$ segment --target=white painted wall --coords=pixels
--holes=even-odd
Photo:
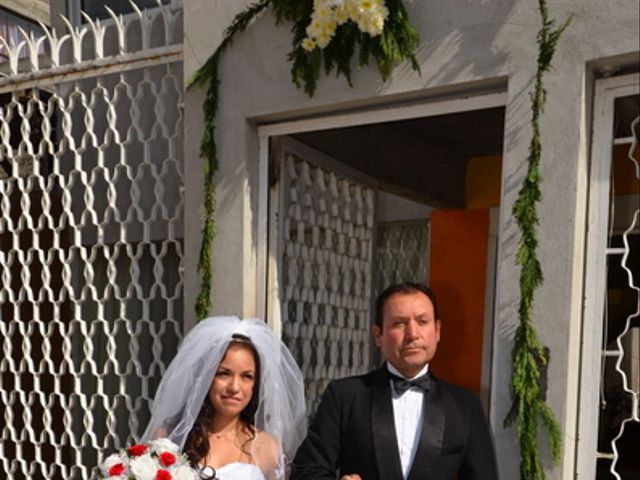
[[[418,0],[406,2],[411,19],[423,37],[418,53],[423,75],[417,75],[406,65],[398,66],[391,81],[383,84],[374,66],[355,70],[353,80],[356,88],[350,88],[343,78],[323,77],[312,100],[292,85],[287,57],[291,40],[289,25],[275,26],[272,16],[265,15],[238,37],[223,59],[218,138],[221,164],[217,180],[217,231],[214,260],[215,280],[213,293],[216,313],[235,313],[247,316],[255,313],[256,245],[258,167],[255,119],[262,122],[352,109],[388,101],[410,100],[444,94],[467,94],[472,87],[492,84],[505,77],[508,82],[498,263],[492,404],[491,409],[502,480],[518,478],[518,453],[513,429],[504,430],[501,423],[509,407],[510,358],[513,334],[517,325],[519,269],[514,264],[518,233],[510,213],[522,180],[531,132],[529,94],[533,84],[536,50],[535,38],[539,25],[537,2],[528,0]],[[535,319],[543,343],[551,348],[549,401],[565,433],[564,463],[549,474],[548,479],[573,478],[583,267],[591,95],[594,67],[638,61],[638,9],[636,0],[580,1],[550,0],[549,9],[559,21],[573,15],[572,24],[560,42],[552,71],[545,77],[549,100],[542,122],[544,151],[540,235],[540,254],[546,282],[536,295]],[[215,48],[234,14],[251,2],[242,0],[226,1],[185,0],[185,79],[189,77]],[[199,242],[202,170],[197,143],[201,133],[203,92],[194,89],[187,94],[185,107],[187,178],[186,272],[195,272]],[[193,304],[198,279],[186,277],[186,305]]]

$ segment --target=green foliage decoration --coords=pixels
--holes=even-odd
[[[235,36],[245,30],[258,15],[270,6],[278,23],[293,22],[293,48],[288,57],[292,64],[292,80],[298,88],[302,88],[310,97],[314,94],[320,74],[324,70],[328,74],[335,69],[337,75],[343,74],[352,87],[351,65],[353,57],[358,50],[358,66],[368,65],[370,58],[375,59],[382,79],[387,81],[394,67],[403,60],[408,60],[415,71],[420,71],[415,52],[419,44],[419,36],[414,27],[409,24],[408,15],[401,0],[361,0],[370,5],[386,5],[387,13],[383,29],[379,35],[371,35],[360,30],[354,22],[347,22],[336,26],[330,42],[323,48],[317,47],[307,51],[303,46],[314,9],[314,0],[258,0],[237,15],[225,32],[221,43],[210,57],[189,81],[189,87],[195,85],[207,88],[203,109],[205,126],[200,146],[200,156],[205,160],[204,183],[204,219],[198,265],[200,284],[195,306],[197,319],[205,318],[211,310],[211,290],[213,274],[211,264],[214,233],[215,190],[213,179],[218,167],[217,146],[215,136],[217,126],[216,117],[219,101],[219,64],[222,54],[232,43]]]
[[[204,220],[198,264],[198,272],[201,280],[195,306],[195,310],[198,320],[208,317],[212,304],[210,294],[213,276],[211,259],[215,229],[214,222],[215,200],[215,191],[213,179],[218,167],[217,146],[215,136],[217,126],[216,117],[219,101],[219,63],[221,55],[232,43],[233,39],[237,33],[244,31],[254,18],[269,5],[271,0],[260,0],[236,16],[225,32],[222,42],[211,56],[195,74],[189,82],[189,86],[195,85],[202,86],[208,83],[206,95],[203,107],[204,113],[204,130],[200,145],[200,156],[205,160],[204,183]]]
[[[512,211],[522,234],[515,262],[521,266],[520,285],[519,325],[515,335],[515,342],[512,354],[513,366],[510,388],[513,399],[513,404],[505,420],[505,426],[516,424],[521,457],[520,480],[545,480],[545,475],[538,448],[538,426],[540,420],[547,433],[551,452],[556,465],[560,459],[562,448],[561,431],[552,411],[545,402],[545,394],[541,386],[541,375],[548,362],[548,355],[540,342],[532,321],[532,309],[535,290],[543,283],[543,274],[537,255],[537,226],[539,222],[537,205],[541,197],[540,184],[542,179],[539,168],[542,150],[540,134],[540,120],[546,100],[546,91],[543,85],[543,74],[550,70],[558,40],[570,22],[570,18],[557,28],[554,27],[555,20],[549,18],[546,0],[538,0],[542,24],[537,36],[538,51],[537,68],[534,90],[531,95],[533,135],[530,142],[527,173]]]
[[[372,56],[375,60],[381,76],[384,81],[388,80],[394,67],[403,60],[408,60],[415,71],[421,72],[415,53],[419,43],[419,34],[409,22],[407,12],[401,0],[385,0],[388,13],[381,35],[373,36],[360,30],[354,22],[347,22],[337,27],[330,43],[324,48],[317,47],[310,51],[305,50],[302,43],[307,36],[307,29],[313,9],[313,0],[272,0],[273,11],[279,23],[286,21],[293,22],[293,49],[288,58],[292,63],[292,79],[298,88],[303,88],[310,97],[315,93],[317,82],[323,67],[327,75],[335,69],[337,75],[344,75],[352,87],[351,63],[355,53],[359,49],[358,66],[362,67],[368,64]]]

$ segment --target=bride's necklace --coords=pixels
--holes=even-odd
[[[218,432],[212,432],[212,433],[216,439],[220,439],[225,438],[235,439],[238,435],[240,428],[236,425],[233,426],[233,427],[227,430]]]
[[[232,427],[218,432],[210,432],[210,441],[223,442],[233,446],[239,451],[238,461],[240,460],[244,452],[242,444],[242,434],[241,432],[243,427],[243,423],[238,423]]]

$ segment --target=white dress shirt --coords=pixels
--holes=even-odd
[[[393,387],[393,381],[389,380],[391,384],[392,400],[393,411],[396,435],[403,476],[406,480],[418,448],[423,420],[424,392],[418,388],[412,387],[402,394],[398,394]],[[414,377],[408,378],[401,374],[394,366],[387,362],[387,367],[390,372],[395,375],[406,379],[411,380],[427,373],[428,369],[428,364]]]

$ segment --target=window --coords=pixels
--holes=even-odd
[[[129,0],[80,0],[80,6],[82,11],[86,13],[89,17],[101,19],[110,18],[109,12],[107,11],[106,6],[116,14],[124,14],[133,13],[134,10]],[[157,0],[136,0],[136,4],[140,10],[157,7]],[[161,0],[162,5],[171,3],[171,0]]]

